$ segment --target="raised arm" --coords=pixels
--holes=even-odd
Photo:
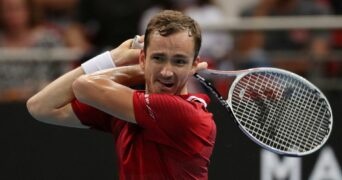
[[[72,108],[70,103],[75,97],[72,87],[72,85],[76,79],[85,74],[81,67],[79,67],[63,75],[48,85],[32,97],[27,101],[27,107],[32,116],[36,119],[43,122],[51,124],[73,127],[79,127],[83,128],[87,126],[82,125],[73,112]],[[110,54],[116,66],[123,66],[129,64],[133,64],[137,63],[140,50],[134,49],[130,49],[131,44],[133,40],[127,40],[118,47],[110,52]]]
[[[65,126],[85,128],[86,126],[82,125],[73,112],[70,103],[75,97],[74,96],[71,86],[74,80],[75,80],[84,73],[82,69],[78,67],[55,80],[48,85],[43,89],[36,94],[27,101],[27,106],[28,110],[33,117],[38,120],[46,123]]]
[[[136,123],[134,116],[133,103],[133,89],[128,87],[138,85],[144,83],[144,73],[139,65],[133,65],[131,66],[125,66],[117,68],[101,71],[93,74],[87,75],[83,75],[79,78],[73,83],[73,90],[77,99],[82,102],[92,106],[116,117],[121,119],[132,123]]]

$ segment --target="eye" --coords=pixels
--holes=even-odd
[[[153,55],[151,59],[156,62],[159,63],[163,62],[165,59],[163,56],[158,55],[154,55],[154,57]]]
[[[178,58],[174,60],[174,63],[178,66],[183,66],[187,64],[188,64],[189,61],[186,59],[182,58]]]

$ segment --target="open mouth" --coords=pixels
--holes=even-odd
[[[168,82],[157,81],[165,88],[170,89],[174,86],[174,83]]]
[[[169,88],[171,88],[173,85],[173,83],[163,83],[163,85]]]

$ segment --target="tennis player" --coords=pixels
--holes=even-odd
[[[121,180],[130,179],[162,180],[167,179],[208,179],[208,168],[216,136],[216,127],[211,114],[206,108],[209,98],[203,94],[192,94],[188,92],[187,85],[189,78],[198,70],[206,68],[207,64],[199,61],[198,54],[201,43],[201,32],[197,23],[192,19],[177,11],[166,10],[161,12],[152,18],[148,25],[144,38],[139,41],[145,45],[142,50],[130,48],[133,40],[127,40],[118,47],[88,60],[79,67],[67,73],[51,83],[27,101],[28,110],[37,120],[52,124],[75,127],[91,128],[111,133],[115,140],[115,147],[119,163],[119,176]],[[136,90],[130,88],[141,83],[145,84],[146,91]]]

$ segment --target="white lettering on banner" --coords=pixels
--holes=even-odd
[[[330,147],[325,147],[321,152],[315,165],[314,169],[309,178],[309,180],[342,180],[342,177],[341,168],[338,163],[337,159],[332,148]]]
[[[260,179],[263,180],[286,180],[284,179],[293,180],[300,180],[301,176],[301,160],[300,158],[288,157],[284,158],[281,160],[278,155],[275,154],[265,150],[261,150],[261,175]]]
[[[261,150],[261,165],[260,180],[302,180],[301,173],[301,158],[285,157],[281,159],[278,155],[271,152],[265,150]],[[338,160],[332,148],[326,145],[321,151],[318,157],[314,168],[309,177],[309,180],[342,180],[342,175],[341,168],[338,162]]]

